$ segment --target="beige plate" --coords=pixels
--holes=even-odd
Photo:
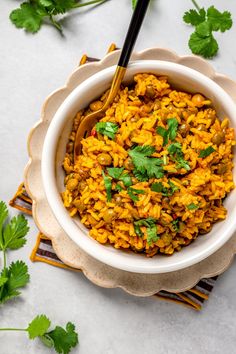
[[[152,275],[131,273],[115,269],[96,260],[84,253],[65,233],[56,220],[48,204],[44,193],[41,176],[41,156],[44,139],[49,125],[56,111],[73,89],[86,79],[95,73],[105,68],[113,65],[117,63],[119,55],[119,50],[106,55],[104,59],[98,62],[86,64],[76,69],[72,74],[64,87],[51,94],[46,100],[43,106],[40,120],[35,127],[31,130],[28,141],[28,148],[30,159],[25,170],[25,185],[27,190],[33,201],[33,216],[36,223],[41,232],[51,239],[55,251],[59,258],[66,264],[75,268],[81,269],[86,277],[91,281],[96,284],[103,287],[112,288],[120,287],[127,292],[137,296],[149,296],[154,294],[161,290],[173,292],[180,292],[188,289],[194,286],[200,279],[215,276],[225,271],[231,263],[236,252],[236,235],[214,254],[205,260],[191,267],[178,271],[169,273]],[[192,68],[199,71],[209,77],[221,86],[233,99],[236,103],[236,83],[224,76],[216,73],[210,64],[199,57],[193,56],[185,56],[181,57],[169,50],[157,48],[153,48],[137,53],[133,53],[132,60],[159,59],[178,63]]]

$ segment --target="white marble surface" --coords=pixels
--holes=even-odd
[[[184,354],[235,353],[236,337],[235,333],[236,319],[236,310],[235,261],[227,272],[219,278],[210,299],[205,305],[203,311],[199,313],[171,304],[152,299],[136,298],[129,295],[120,290],[110,290],[99,288],[89,282],[83,275],[55,268],[41,263],[33,264],[29,261],[29,255],[35,242],[37,230],[30,218],[31,229],[26,247],[9,255],[9,260],[21,258],[28,263],[32,281],[23,292],[21,298],[0,308],[0,326],[25,326],[37,313],[46,313],[54,323],[64,324],[67,320],[73,321],[79,329],[80,337],[80,345],[72,353],[87,354]],[[0,164],[1,177],[0,199],[8,201],[14,193],[17,186],[22,180],[23,169],[27,161],[26,139],[30,128],[38,119],[43,101],[50,92],[63,84],[83,53],[88,53],[92,56],[102,57],[111,41],[121,46],[131,13],[130,0],[111,0],[102,6],[92,10],[79,11],[67,17],[63,22],[65,29],[63,38],[53,28],[46,26],[35,36],[23,32],[14,28],[8,20],[9,12],[19,3],[12,0],[2,0],[0,7]],[[187,39],[191,30],[183,24],[181,18],[184,11],[191,7],[191,1],[153,0],[152,4],[136,46],[137,50],[153,46],[169,47],[181,54],[189,54]],[[220,46],[220,54],[213,62],[215,69],[236,79],[236,49],[235,45],[236,24],[233,29],[225,34],[217,34]],[[29,342],[23,333],[0,334],[0,354],[46,354],[51,352],[44,348],[36,341]],[[214,0],[214,4],[222,10],[226,8],[231,11],[236,22],[235,0],[222,1]],[[202,4],[207,6],[210,2],[201,0]]]

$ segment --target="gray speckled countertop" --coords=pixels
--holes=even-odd
[[[79,329],[80,337],[80,346],[72,353],[87,354],[211,354],[235,354],[236,342],[236,290],[235,279],[236,263],[234,262],[229,270],[219,278],[209,301],[205,304],[202,312],[198,313],[167,302],[156,301],[152,298],[135,298],[119,290],[111,290],[99,288],[89,282],[83,275],[55,268],[41,263],[33,264],[29,261],[29,254],[35,242],[37,230],[30,218],[31,229],[26,247],[16,252],[11,252],[9,259],[23,258],[28,263],[31,275],[30,285],[23,292],[21,298],[6,305],[0,309],[0,326],[23,326],[38,313],[46,313],[54,323],[64,324],[68,320],[75,322]],[[72,14],[63,21],[65,28],[63,38],[53,28],[46,26],[36,35],[28,35],[12,26],[8,19],[9,12],[18,4],[13,0],[1,0],[0,21],[0,166],[1,176],[0,199],[7,201],[12,197],[18,184],[22,181],[23,169],[27,161],[26,139],[30,128],[38,119],[42,103],[48,94],[62,85],[84,52],[100,58],[106,51],[109,44],[114,42],[121,47],[131,13],[130,0],[111,0],[102,6]],[[187,0],[176,1],[170,0],[153,0],[152,7],[145,22],[136,47],[140,49],[155,46],[159,46],[171,48],[180,54],[189,54],[187,40],[191,29],[186,27],[181,20],[183,12],[191,7],[191,2]],[[217,34],[220,46],[220,54],[212,63],[218,71],[236,79],[236,24],[232,30],[223,35]],[[36,341],[29,342],[23,333],[8,333],[0,336],[0,354],[47,354],[51,351],[44,348]],[[214,0],[214,4],[222,10],[226,8],[231,11],[236,23],[236,9],[234,0],[223,1]],[[206,5],[210,2],[201,0],[201,4]]]

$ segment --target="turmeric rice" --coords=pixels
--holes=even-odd
[[[107,92],[98,100],[91,103],[87,109],[79,112],[75,117],[63,164],[65,172],[65,190],[62,194],[63,203],[72,217],[79,216],[81,221],[89,230],[90,236],[102,244],[110,244],[119,249],[129,249],[135,252],[142,252],[151,257],[158,253],[170,255],[188,245],[200,235],[207,234],[212,228],[213,224],[226,218],[227,212],[222,201],[234,187],[232,172],[233,164],[234,129],[230,127],[228,117],[220,120],[210,100],[199,93],[190,93],[177,90],[169,84],[167,77],[158,77],[152,74],[142,73],[134,76],[134,83],[127,87],[121,87],[114,101],[104,114],[103,118],[93,128],[90,135],[82,140],[82,152],[74,165],[73,158],[73,147],[76,131],[80,121],[88,113],[101,107]]]

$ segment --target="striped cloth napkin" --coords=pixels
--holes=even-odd
[[[200,280],[196,286],[189,290],[184,292],[178,293],[172,293],[165,291],[161,291],[153,296],[155,298],[166,300],[177,303],[196,310],[201,310],[203,305],[204,301],[208,299],[216,281],[217,277],[211,277],[213,278],[204,279]],[[37,261],[46,263],[55,266],[62,268],[79,272],[79,269],[72,268],[64,264],[57,256],[53,248],[50,240],[46,236],[41,233],[39,233],[37,237],[36,243],[30,257],[31,261],[35,262]],[[19,210],[28,215],[32,215],[32,203],[31,199],[27,193],[25,189],[23,182],[19,187],[13,199],[9,202],[10,206],[11,206]],[[83,55],[80,61],[80,66],[89,62],[99,61],[100,59],[89,57],[87,55]],[[108,53],[118,49],[115,44],[111,44],[108,50]]]
[[[165,291],[161,291],[153,296],[155,298],[166,300],[177,303],[196,310],[201,310],[203,305],[204,301],[208,299],[209,295],[213,289],[214,285],[216,281],[217,277],[211,277],[213,278],[204,279],[200,280],[196,286],[189,290],[184,292],[178,293],[172,293]],[[42,262],[58,267],[79,272],[79,269],[72,268],[63,263],[57,256],[52,246],[51,240],[41,233],[39,233],[36,241],[35,246],[32,251],[30,258],[32,262]],[[13,199],[9,202],[10,206],[15,208],[28,215],[32,215],[32,202],[26,191],[23,182],[19,187]]]

